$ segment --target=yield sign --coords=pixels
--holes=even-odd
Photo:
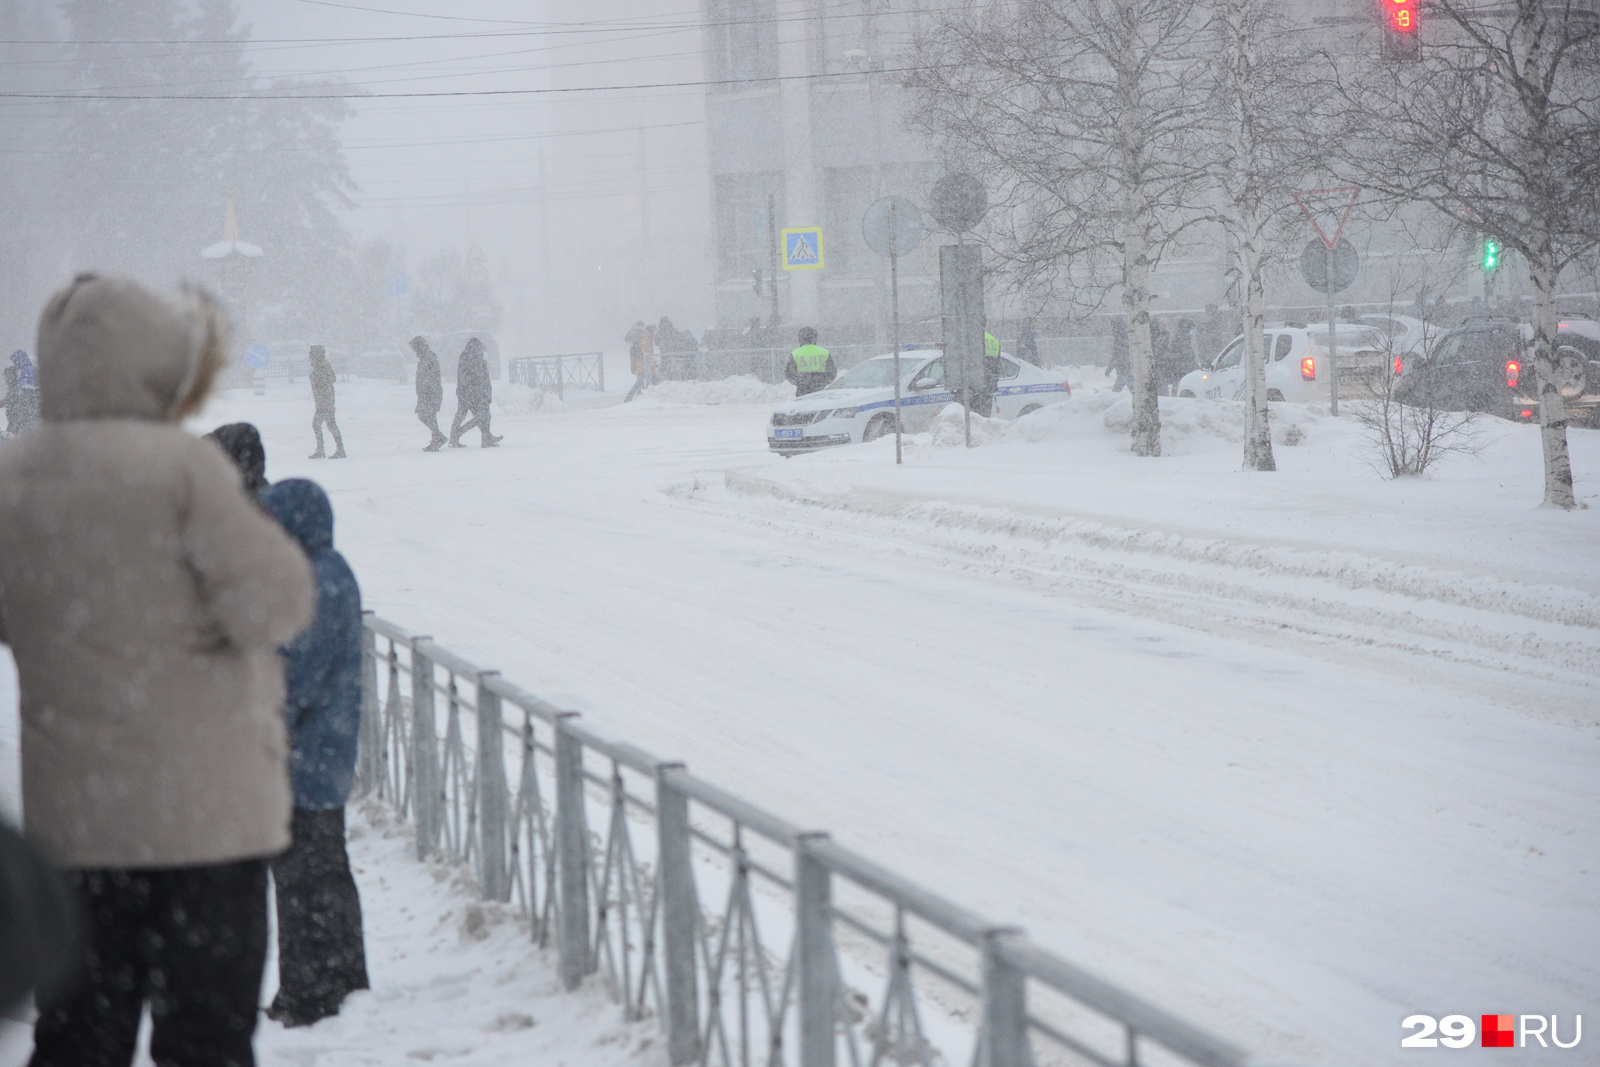
[[[1330,250],[1338,244],[1340,233],[1358,199],[1361,189],[1355,186],[1314,190],[1294,194],[1295,202],[1307,216],[1318,236]]]

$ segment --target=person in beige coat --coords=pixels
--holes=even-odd
[[[309,564],[298,545],[244,493],[236,470],[215,446],[181,430],[179,420],[198,410],[222,364],[226,330],[212,300],[195,290],[163,298],[126,279],[83,275],[49,300],[39,324],[40,424],[0,452],[0,638],[12,648],[20,679],[23,804],[27,835],[63,869],[82,908],[86,944],[76,984],[40,1006],[32,1067],[130,1064],[144,1002],[152,1013],[151,1057],[165,1067],[249,1067],[266,949],[266,860],[288,846],[290,803],[283,716],[284,668],[276,650],[310,623],[316,599]]]

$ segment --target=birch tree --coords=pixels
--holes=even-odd
[[[1205,14],[1198,0],[1018,0],[1014,3],[965,7],[935,14],[916,40],[917,68],[909,77],[912,123],[935,139],[955,165],[983,174],[998,193],[986,234],[997,268],[1021,287],[1055,292],[1095,308],[1118,289],[1127,321],[1133,409],[1130,450],[1139,455],[1160,455],[1160,427],[1150,328],[1150,274],[1166,244],[1199,219],[1205,173],[1200,130],[1206,98],[1204,69],[1197,51]]]
[[[1311,161],[1305,124],[1314,107],[1317,86],[1304,75],[1313,68],[1311,55],[1287,31],[1279,6],[1259,0],[1215,0],[1210,30],[1216,42],[1216,80],[1213,89],[1211,131],[1213,174],[1222,195],[1221,223],[1229,235],[1231,267],[1243,312],[1247,415],[1242,466],[1257,471],[1275,471],[1265,376],[1265,271],[1271,259],[1272,238],[1293,206],[1292,194]]]
[[[1526,261],[1533,298],[1533,358],[1539,382],[1545,505],[1570,509],[1576,505],[1567,442],[1565,405],[1554,375],[1557,327],[1556,294],[1560,273],[1600,247],[1600,202],[1594,183],[1600,171],[1600,17],[1568,0],[1505,0],[1490,6],[1477,0],[1430,0],[1420,61],[1371,64],[1342,87],[1364,121],[1363,136],[1350,140],[1345,165],[1363,186],[1397,200],[1422,200],[1458,224],[1494,239]]]

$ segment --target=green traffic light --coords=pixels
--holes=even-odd
[[[1495,239],[1485,237],[1483,246],[1482,269],[1487,272],[1491,272],[1497,269],[1500,256],[1500,246]]]

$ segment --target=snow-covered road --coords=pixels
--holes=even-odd
[[[1127,457],[1110,400],[1084,389],[1069,408],[1038,414],[972,453],[917,439],[896,471],[890,442],[785,462],[765,453],[761,404],[694,405],[579,395],[541,406],[500,386],[502,448],[424,455],[408,386],[359,381],[340,387],[348,461],[308,462],[310,403],[303,386],[228,394],[204,421],[254,420],[264,429],[271,479],[300,473],[323,480],[336,498],[339,540],[361,578],[369,606],[625,737],[797,822],[830,828],[838,839],[983,912],[1022,924],[1045,946],[1272,1059],[1317,1066],[1401,1062],[1399,1021],[1409,1014],[1594,1013],[1600,981],[1600,730],[1600,508],[1572,515],[1536,511],[1538,451],[1529,427],[1490,426],[1485,454],[1408,484],[1383,483],[1364,466],[1348,423],[1286,407],[1304,440],[1280,449],[1278,475],[1240,474],[1228,405],[1173,405],[1168,459]],[[1600,434],[1574,431],[1574,466],[1592,503]]]

